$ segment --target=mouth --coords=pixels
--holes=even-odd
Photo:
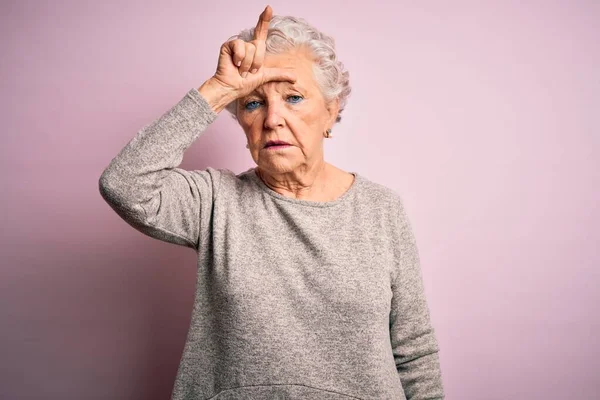
[[[291,145],[288,143],[283,141],[277,140],[270,140],[272,141],[268,141],[265,145],[264,148],[267,149],[267,148],[274,149],[289,147]]]

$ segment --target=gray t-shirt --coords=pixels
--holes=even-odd
[[[198,256],[196,290],[191,323],[172,394],[172,400],[195,399],[340,399],[444,399],[437,344],[425,296],[416,241],[399,194],[354,172],[355,179],[351,187],[334,201],[322,202],[294,199],[273,191],[250,169],[237,175],[226,169],[186,170],[179,168],[184,152],[218,116],[194,87],[166,113],[141,129],[110,163],[98,181],[101,195],[120,217],[138,230],[154,238],[195,249]]]

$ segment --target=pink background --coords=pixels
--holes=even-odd
[[[334,138],[326,142],[326,159],[338,167],[361,174],[398,191],[403,197],[417,237],[428,299],[441,350],[440,355],[447,399],[597,399],[600,391],[599,306],[600,184],[599,140],[600,82],[600,7],[597,1],[375,1],[270,1],[275,13],[301,16],[336,39],[339,55],[350,71],[353,91],[342,122],[334,128]],[[108,163],[142,126],[156,118],[214,73],[220,44],[240,30],[254,25],[266,2],[229,1],[109,1],[3,1],[0,15],[2,144],[1,148],[2,206],[0,304],[0,399],[166,399],[170,395],[187,332],[195,287],[195,252],[146,237],[123,222],[100,197],[97,180]],[[213,166],[239,172],[253,166],[241,128],[225,112],[187,152],[182,168],[197,169]]]

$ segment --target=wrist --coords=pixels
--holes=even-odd
[[[213,78],[210,78],[201,85],[198,89],[199,92],[206,100],[215,113],[219,113],[223,109],[230,103],[236,99],[235,95],[229,90],[224,87],[220,83],[215,82]]]

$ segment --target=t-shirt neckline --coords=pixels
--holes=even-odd
[[[260,189],[269,195],[277,199],[300,205],[316,207],[329,207],[338,205],[342,203],[352,195],[357,189],[356,189],[362,177],[357,172],[349,171],[354,176],[354,180],[351,186],[341,195],[334,200],[330,201],[318,201],[298,199],[285,196],[275,191],[265,184],[256,173],[256,167],[254,168],[250,168],[247,172]]]

